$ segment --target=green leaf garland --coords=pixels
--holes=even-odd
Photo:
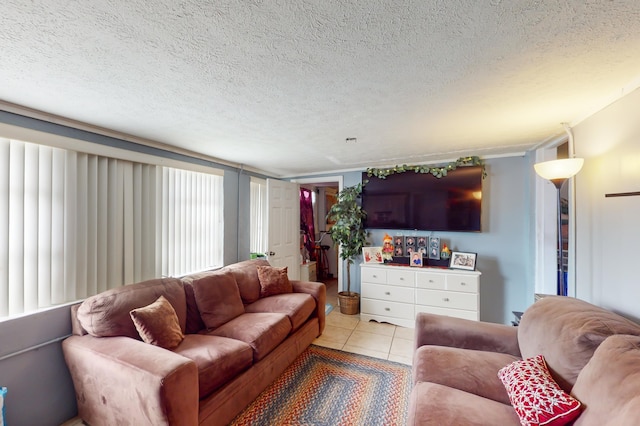
[[[411,171],[424,174],[429,173],[437,178],[441,178],[447,176],[447,173],[454,170],[458,167],[482,165],[482,172],[483,180],[487,176],[484,163],[478,156],[470,156],[468,157],[461,157],[454,161],[441,166],[425,165],[397,165],[393,167],[381,169],[377,168],[367,168],[367,174],[369,177],[374,176],[380,179],[384,179],[393,174]]]

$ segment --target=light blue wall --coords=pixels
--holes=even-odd
[[[487,178],[483,182],[482,233],[436,232],[431,235],[439,237],[453,250],[473,252],[477,253],[477,268],[481,273],[481,320],[498,323],[509,324],[513,317],[512,311],[522,311],[533,302],[534,292],[533,247],[532,198],[530,194],[533,172],[530,158],[526,156],[491,159],[486,161]],[[385,233],[392,235],[401,231],[393,230],[371,230],[370,235],[371,245],[382,245],[382,239]],[[351,270],[351,290],[360,292],[359,258]],[[361,182],[361,172],[351,172],[342,175],[345,188]],[[430,235],[428,230],[408,230],[402,232],[407,235],[412,233]]]

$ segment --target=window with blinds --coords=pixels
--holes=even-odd
[[[24,313],[84,298],[110,288],[162,276],[178,276],[194,271],[222,265],[223,199],[223,176],[138,163],[7,139],[0,139],[0,318]]]

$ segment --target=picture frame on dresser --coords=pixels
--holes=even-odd
[[[450,260],[449,268],[454,269],[459,269],[473,271],[475,270],[476,266],[477,253],[452,251],[451,255]]]
[[[440,238],[438,237],[429,237],[429,249],[428,258],[430,259],[439,260],[440,258]]]
[[[365,264],[378,264],[383,263],[382,251],[382,247],[363,247],[362,251],[363,253],[363,259]]]
[[[411,267],[422,267],[423,265],[423,260],[421,251],[417,251],[412,253],[410,264]]]
[[[426,237],[422,236],[417,238],[417,246],[420,247],[425,247],[427,246]]]
[[[399,257],[401,257],[405,255],[404,244],[404,236],[402,235],[397,235],[395,236],[394,237],[394,256]]]

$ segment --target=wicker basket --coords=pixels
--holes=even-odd
[[[348,315],[354,315],[359,313],[359,308],[360,296],[358,293],[350,292],[338,292],[338,302],[340,309],[340,313]]]

